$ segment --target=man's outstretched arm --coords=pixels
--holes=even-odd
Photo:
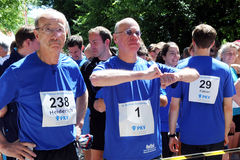
[[[161,72],[157,66],[158,65],[152,65],[148,70],[142,71],[133,71],[123,70],[111,69],[101,70],[93,72],[91,76],[90,77],[91,82],[93,86],[112,86],[131,81],[143,79],[148,80],[156,78],[159,78],[162,73]]]

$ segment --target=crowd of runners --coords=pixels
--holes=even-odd
[[[80,35],[67,36],[69,28],[67,20],[62,13],[53,9],[47,9],[36,17],[34,26],[23,26],[16,32],[14,41],[9,45],[3,38],[0,42],[0,152],[2,154],[2,159],[13,160],[33,159],[38,160],[78,160],[80,147],[78,142],[81,135],[92,134],[93,142],[87,139],[83,152],[85,160],[148,160],[181,155],[219,150],[226,148],[235,148],[239,146],[240,119],[240,61],[240,41],[230,42],[221,45],[216,41],[217,31],[211,26],[207,24],[198,24],[192,32],[192,42],[181,54],[178,45],[174,42],[161,42],[150,44],[147,48],[142,38],[139,24],[132,18],[125,18],[116,22],[114,32],[100,25],[88,30],[88,41],[85,46],[83,39]],[[231,159],[231,155],[212,156],[205,159],[222,160]],[[63,50],[65,45],[67,51]]]

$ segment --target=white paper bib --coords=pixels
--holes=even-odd
[[[50,92],[40,92],[40,94],[42,106],[43,117],[42,122],[42,127],[49,127],[64,126],[69,125],[76,124],[76,106],[73,92],[71,91],[54,91]]]
[[[133,136],[139,136],[143,135],[152,134],[154,133],[154,122],[152,109],[151,104],[149,100],[144,100],[146,101],[136,101],[124,103],[120,103],[119,106],[119,123],[120,137]]]
[[[200,78],[195,81],[190,83],[189,88],[189,101],[194,102],[205,103],[210,104],[214,104],[216,100],[216,98],[218,94],[220,79],[219,77],[214,76],[210,76],[200,75]]]

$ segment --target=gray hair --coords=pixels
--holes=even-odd
[[[220,58],[221,59],[222,59],[222,55],[225,53],[226,49],[231,48],[235,48],[236,50],[236,52],[239,48],[237,45],[232,42],[228,42],[226,43],[220,46],[222,47],[218,50],[218,54]]]
[[[39,26],[39,19],[47,15],[58,15],[59,17],[60,19],[61,17],[64,21],[65,28],[68,33],[69,34],[70,34],[69,31],[70,33],[69,25],[67,20],[64,14],[54,9],[50,8],[49,8],[45,10],[44,11],[44,12],[40,14],[35,18],[35,22],[34,25],[35,23],[35,28],[38,28]]]

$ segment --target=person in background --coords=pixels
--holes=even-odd
[[[92,73],[93,69],[102,61],[105,61],[116,54],[111,52],[110,47],[112,40],[112,36],[110,31],[106,28],[102,26],[98,26],[90,29],[88,33],[90,46],[92,55],[95,58],[93,58],[89,61],[85,62],[81,69],[83,76],[89,92],[89,101],[88,106],[90,110],[90,132],[92,136],[93,134],[93,143],[91,149],[91,155],[90,155],[92,160],[103,160],[104,144],[105,120],[106,118],[106,113],[104,112],[100,112],[94,109],[94,104],[96,100],[99,100],[95,97],[98,92],[100,88],[101,87],[94,87],[91,83],[89,78]]]
[[[218,40],[216,40],[214,45],[210,50],[210,56],[214,58],[218,58],[218,51],[220,47],[221,44],[220,44]]]
[[[150,44],[148,48],[149,55],[153,61],[156,61],[157,57],[159,54],[163,45],[164,45],[164,42],[160,42],[157,44]]]
[[[9,52],[9,45],[5,42],[4,42],[3,38],[0,42],[0,65],[2,65],[4,61],[8,59],[10,55],[8,54]]]
[[[172,93],[173,91],[172,86],[168,86],[165,90],[166,92],[168,103],[169,104],[165,107],[161,107],[160,109],[161,125],[162,144],[162,154],[163,158],[173,156],[173,152],[170,151],[169,146],[169,139],[168,135],[169,129],[169,109],[171,101]],[[161,57],[159,55],[156,62],[159,62],[171,67],[176,67],[180,58],[179,48],[177,44],[174,42],[168,42],[163,45],[162,50],[160,53]],[[176,134],[178,135],[179,130],[178,123],[176,129]]]
[[[151,58],[148,53],[148,51],[142,39],[141,38],[140,44],[141,42],[139,50],[137,51],[137,55],[142,58],[148,61],[152,60],[151,59]]]
[[[82,36],[77,35],[73,35],[69,37],[66,43],[67,47],[69,51],[69,53],[73,59],[79,66],[81,69],[81,67],[87,60],[86,55],[85,57],[82,51],[83,45],[83,40]]]
[[[87,59],[90,60],[94,57],[93,56],[91,49],[90,42],[85,48],[84,53]]]
[[[34,27],[32,26],[23,26],[16,32],[15,37],[16,41],[13,41],[10,48],[11,48],[11,53],[9,59],[6,60],[0,68],[0,75],[12,64],[16,62],[26,56],[38,50],[39,48],[39,43],[36,39],[34,33]],[[18,128],[19,130],[18,124],[18,120],[17,116],[18,112],[17,103],[13,101],[5,106],[2,110],[1,108],[0,112],[3,112],[0,120],[2,125],[0,127],[3,133],[3,134],[8,142],[14,142],[18,140]],[[7,157],[7,160],[15,160],[15,158],[9,157]]]
[[[232,67],[231,66],[236,60],[238,56],[237,52],[239,47],[233,43],[232,42],[228,42],[224,44],[223,44],[219,50],[218,52],[219,58],[221,61],[229,65],[230,69],[231,69],[231,73],[233,80],[233,81],[235,84],[235,86],[238,85],[237,82],[238,78],[236,70]],[[229,135],[229,142],[228,147],[230,148],[234,148],[238,147],[239,143],[240,133],[240,107],[237,102],[239,101],[235,95],[233,97],[233,121],[232,119]],[[230,160],[233,155],[233,154],[229,154]],[[238,90],[237,93],[238,95]],[[236,155],[235,153],[234,156]]]

